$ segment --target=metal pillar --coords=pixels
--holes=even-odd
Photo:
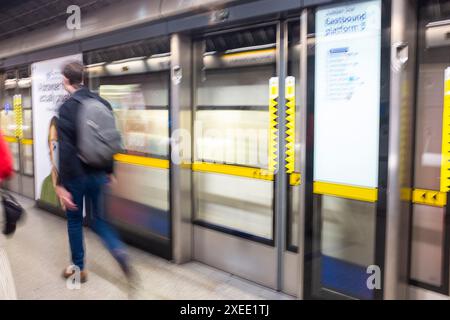
[[[304,183],[306,168],[306,138],[307,132],[306,128],[307,124],[307,64],[308,46],[307,41],[308,9],[303,9],[301,14],[300,39],[300,93],[299,102],[300,106],[299,111],[299,119],[297,122],[300,126],[300,135],[299,139],[300,143],[300,150],[299,154],[300,160],[300,168],[301,180],[299,188],[300,196],[299,194],[298,227],[298,237],[299,241],[298,250],[299,267],[298,272],[298,288],[297,299],[303,299],[304,293],[304,242],[305,204],[305,187]]]
[[[414,92],[415,78],[416,19],[417,1],[407,0],[396,0],[391,2],[391,56],[389,121],[389,144],[387,190],[386,232],[384,274],[384,299],[407,299],[408,275],[408,230],[411,206],[409,194],[411,193],[411,171],[413,131]]]
[[[192,114],[191,108],[192,102],[192,93],[191,89],[192,75],[192,59],[191,40],[188,36],[181,34],[173,34],[171,37],[171,70],[170,105],[170,128],[171,150],[170,179],[171,201],[172,229],[171,233],[173,256],[175,263],[184,263],[190,261],[192,256],[192,226],[191,219],[192,215],[191,178],[191,172],[190,168],[191,158]]]

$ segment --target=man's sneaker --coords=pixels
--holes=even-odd
[[[75,274],[76,267],[73,265],[71,265],[64,269],[63,274],[62,273],[63,278],[67,279],[73,275]],[[87,272],[88,271],[84,270],[80,272],[80,281],[81,283],[85,283],[86,282],[88,277]]]
[[[138,290],[139,288],[140,282],[140,278],[136,270],[128,263],[121,265],[121,268],[126,277],[128,284],[129,289],[134,290]]]

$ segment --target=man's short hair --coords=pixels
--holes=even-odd
[[[83,83],[84,73],[84,67],[81,63],[77,62],[70,62],[63,67],[62,73],[69,81],[70,84],[74,86],[79,86]]]

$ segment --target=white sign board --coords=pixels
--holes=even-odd
[[[31,67],[32,73],[32,94],[33,116],[34,159],[35,171],[35,198],[58,207],[59,205],[53,188],[57,172],[55,166],[57,163],[57,141],[55,121],[51,122],[57,114],[59,107],[68,96],[62,84],[62,76],[61,72],[64,65],[69,62],[77,61],[82,62],[82,54],[74,55],[33,63]]]
[[[367,187],[377,187],[378,183],[379,124],[380,114],[380,70],[381,48],[381,1],[354,2],[322,7],[316,13],[315,81],[314,149],[314,180],[333,183]]]

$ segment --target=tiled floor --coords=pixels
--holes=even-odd
[[[69,262],[68,244],[65,220],[41,210],[34,208],[34,202],[20,197],[21,202],[27,209],[27,216],[23,224],[19,226],[14,238],[6,238],[0,234],[0,247],[8,254],[17,293],[18,299],[292,299],[292,297],[276,292],[199,263],[193,262],[182,265],[176,265],[160,258],[134,248],[129,248],[134,267],[138,273],[141,281],[137,290],[130,292],[120,270],[95,234],[85,228],[87,263],[89,273],[89,281],[81,286],[81,289],[69,290],[60,275],[62,270]]]

